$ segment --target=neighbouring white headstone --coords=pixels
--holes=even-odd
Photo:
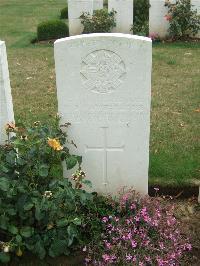
[[[169,22],[166,18],[165,16],[166,16],[168,12],[168,8],[165,5],[165,0],[150,0],[149,19],[149,33],[150,35],[156,33],[162,39],[166,38],[169,34],[168,32],[169,26]]]
[[[58,109],[62,119],[61,123],[68,122],[72,122],[68,132],[69,138],[73,139],[79,149],[72,148],[72,152],[83,156],[83,170],[85,170],[88,178],[92,181],[94,190],[104,193],[115,193],[124,186],[133,187],[138,191],[144,194],[148,192],[149,135],[150,133],[150,111],[151,89],[152,45],[151,40],[148,38],[130,35],[110,33],[112,34],[89,34],[56,40],[54,50],[56,73],[58,104]]]
[[[80,16],[81,16],[83,12],[88,13],[92,15],[93,13],[93,0],[68,0],[68,10],[69,28],[69,35],[71,36],[81,34],[83,30],[83,26],[81,23]]]
[[[6,49],[5,43],[4,41],[0,41],[0,143],[4,145],[6,138],[5,125],[9,122],[14,122],[14,117],[12,100],[10,83],[8,67]]]
[[[200,15],[200,0],[191,0],[192,8],[192,9],[197,10],[197,14]],[[199,38],[200,38],[200,30],[197,35],[195,36]]]
[[[113,9],[117,12],[116,17],[116,26],[113,30],[113,32],[120,33],[131,33],[131,29],[133,22],[133,0],[109,0],[108,3],[108,8],[109,12]]]
[[[93,10],[96,10],[103,9],[103,0],[93,0]]]

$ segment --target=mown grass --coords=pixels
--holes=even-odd
[[[150,184],[172,184],[181,185],[190,183],[195,179],[200,179],[200,152],[199,131],[200,113],[194,111],[199,108],[200,90],[200,43],[178,43],[166,44],[154,44],[153,51],[152,97],[151,130],[150,155]],[[59,18],[61,8],[65,7],[67,0],[35,0],[31,1],[23,0],[0,0],[0,39],[5,40],[7,45],[9,66],[16,121],[23,120],[30,122],[36,120],[44,121],[51,118],[57,111],[57,106],[53,50],[52,45],[36,44],[37,45],[30,44],[30,40],[35,36],[36,28],[37,24],[47,19]]]

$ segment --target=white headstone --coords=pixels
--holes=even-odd
[[[194,5],[191,7],[195,10],[197,10],[197,14],[200,15],[200,0],[191,0],[191,4]],[[195,36],[199,38],[200,38],[200,30],[197,35]]]
[[[150,129],[151,72],[152,60],[152,44],[149,38],[123,34],[90,34],[61,39],[56,41],[54,50],[56,70],[58,105],[59,112],[62,118],[62,122],[72,122],[68,132],[69,138],[74,140],[79,149],[72,148],[72,151],[83,156],[83,168],[87,174],[87,178],[92,181],[94,190],[104,193],[115,193],[124,186],[133,187],[138,191],[145,194],[148,192],[149,135]]]
[[[168,22],[165,16],[166,16],[168,12],[168,8],[165,5],[165,0],[150,0],[149,19],[149,34],[156,33],[162,39],[166,38],[169,34],[168,32],[169,26],[169,20]]]
[[[108,10],[110,11],[113,9],[117,12],[116,17],[116,26],[113,30],[113,32],[122,33],[131,33],[130,29],[131,29],[133,22],[133,0],[109,0],[108,3]]]
[[[7,140],[5,129],[5,125],[9,122],[14,122],[14,117],[12,100],[10,83],[8,67],[6,49],[5,43],[4,41],[0,41],[0,143],[4,145],[6,138]]]
[[[80,16],[81,16],[83,12],[88,13],[92,15],[93,13],[93,0],[68,0],[68,9],[69,27],[69,35],[71,36],[81,34],[83,30],[83,26],[81,23]]]
[[[103,9],[103,0],[93,0],[93,10],[96,10]]]

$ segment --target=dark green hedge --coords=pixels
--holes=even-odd
[[[67,37],[69,34],[68,26],[62,21],[58,20],[53,20],[49,21],[46,21],[39,24],[37,28],[37,37],[39,41],[44,40],[57,39],[65,37]]]
[[[61,8],[60,14],[60,18],[63,19],[68,19],[68,6],[66,7],[62,9]]]

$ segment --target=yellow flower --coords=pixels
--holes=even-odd
[[[63,148],[58,140],[54,138],[55,139],[48,138],[48,145],[55,150],[58,151],[62,150]]]
[[[17,256],[20,257],[23,255],[22,250],[19,248],[21,247],[19,247],[16,253]]]

